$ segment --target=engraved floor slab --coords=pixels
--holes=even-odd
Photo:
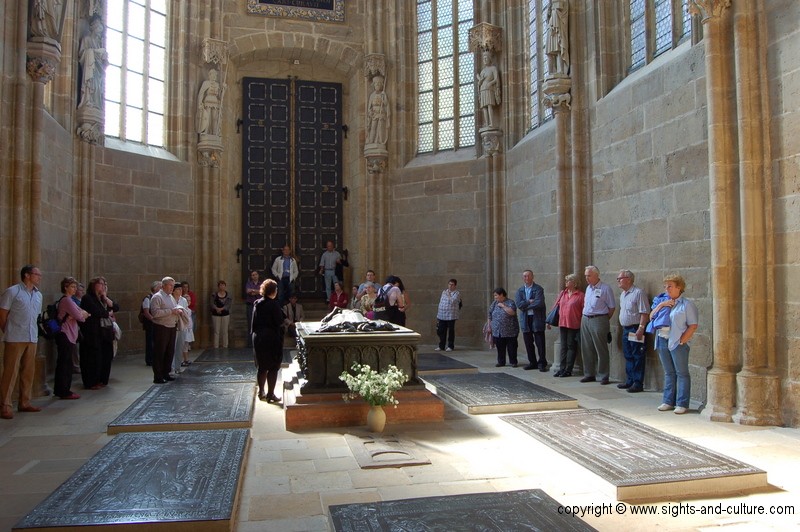
[[[244,429],[226,431],[201,431],[124,434],[114,438],[54,492],[15,525],[14,530],[56,530],[60,531],[95,530],[224,531],[231,530],[234,522],[241,475],[249,439],[249,431]]]
[[[668,500],[673,497],[712,495],[718,497],[768,485],[766,472],[653,428],[605,410],[598,409],[505,416],[502,419],[558,451],[601,477],[616,487],[616,495],[619,500]]]
[[[180,383],[209,382],[236,382],[251,383],[255,382],[257,372],[254,363],[252,361],[248,362],[210,363],[193,364],[180,374]]]
[[[369,532],[406,530],[493,531],[503,532],[525,530],[591,531],[595,529],[576,517],[558,514],[559,503],[540,489],[516,491],[419,498],[358,504],[330,505],[329,510],[334,530],[341,532]]]
[[[430,464],[431,462],[414,443],[389,436],[376,438],[369,434],[346,434],[345,438],[357,462],[362,469],[370,469],[413,466]]]
[[[208,348],[201,353],[194,361],[196,363],[221,363],[244,362],[254,362],[254,353],[252,348]]]
[[[476,373],[478,368],[470,364],[465,363],[440,353],[418,353],[417,358],[417,368],[419,376],[429,373],[446,373],[450,374],[459,373]]]
[[[573,409],[578,407],[578,400],[568,396],[504,373],[476,373],[474,374],[430,374],[422,377],[428,389],[443,399],[452,401],[463,410],[470,414],[503,413],[548,410]]]
[[[154,385],[113,421],[107,427],[107,434],[129,432],[248,428],[252,427],[252,418],[255,389],[255,384],[237,383],[181,383],[177,381],[162,385]]]

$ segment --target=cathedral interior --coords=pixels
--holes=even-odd
[[[299,294],[309,306],[325,304],[324,280],[316,271],[327,240],[348,253],[344,290],[363,281],[366,271],[401,277],[413,301],[406,324],[434,346],[438,297],[450,278],[457,278],[464,304],[457,326],[457,345],[488,369],[493,355],[484,349],[482,329],[495,287],[516,291],[527,269],[544,289],[549,309],[567,276],[594,264],[608,285],[621,269],[629,269],[650,299],[661,292],[665,275],[679,273],[700,315],[689,357],[693,417],[688,423],[653,417],[658,395],[586,400],[767,469],[772,490],[756,496],[783,501],[799,491],[796,472],[800,393],[800,281],[800,3],[790,0],[277,0],[31,0],[0,3],[0,274],[7,287],[17,282],[23,264],[39,266],[44,302],[57,300],[61,278],[105,278],[120,309],[119,374],[137,380],[145,341],[137,315],[152,282],[166,276],[188,281],[199,298],[195,349],[210,343],[208,297],[224,279],[234,299],[231,322],[232,347],[244,347],[247,335],[243,286],[251,270],[265,275],[284,245],[290,245],[300,265]],[[408,484],[421,496],[520,488],[540,473],[494,458],[482,469],[469,464],[481,452],[503,453],[506,430],[449,414],[443,437],[418,427],[433,454],[452,452],[453,460],[427,480],[388,473],[378,480],[350,474],[347,491],[336,491],[336,475],[299,481],[274,461],[303,458],[299,467],[339,470],[340,434],[298,435],[274,427],[282,421],[276,409],[257,411],[255,445],[266,466],[251,456],[235,530],[327,530],[326,504],[409,497]],[[19,418],[3,426],[0,443],[18,449],[0,462],[7,498],[0,506],[8,528],[109,439],[91,418],[111,407],[124,409],[147,382],[122,384],[103,400],[81,400],[80,416],[51,406],[50,425]],[[39,341],[35,392],[45,396],[56,352],[51,342]],[[584,504],[600,501],[593,486],[577,491],[554,478],[544,483],[551,495]],[[648,346],[644,388],[660,393],[664,378],[656,351]],[[620,326],[612,317],[611,376],[625,380]],[[38,439],[63,436],[69,449],[87,447],[67,461],[39,447]],[[695,529],[725,521],[651,519],[647,525]],[[796,515],[772,521],[726,521],[732,524],[789,527],[799,524]],[[597,529],[639,526],[619,516],[589,521]],[[557,459],[543,468],[556,478],[563,469],[580,484],[581,474]],[[259,509],[272,494],[283,504],[283,516]],[[56,457],[59,472],[36,477],[36,467]],[[546,332],[548,360],[559,350],[558,332]],[[511,453],[522,462],[532,458],[522,447]],[[23,456],[29,449],[38,457],[32,466]]]

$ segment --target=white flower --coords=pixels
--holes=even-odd
[[[345,371],[339,377],[347,386],[350,392],[347,396],[351,399],[360,396],[372,406],[396,405],[400,403],[394,398],[393,393],[402,388],[403,384],[409,380],[408,376],[400,369],[392,365],[388,367],[386,372],[380,373],[373,370],[370,366],[354,363],[351,369],[352,373]]]

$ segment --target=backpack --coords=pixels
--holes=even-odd
[[[377,310],[382,309],[388,306],[388,296],[386,292],[384,287],[381,287],[373,303],[373,309]]]
[[[61,332],[61,327],[67,316],[65,313],[64,319],[58,319],[58,306],[64,295],[55,302],[46,306],[45,310],[37,317],[37,324],[39,331],[39,335],[47,339],[54,339],[57,333]]]

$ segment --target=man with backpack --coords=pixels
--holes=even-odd
[[[18,411],[23,412],[38,412],[42,409],[30,403],[35,370],[35,361],[38,339],[38,329],[37,322],[42,306],[42,296],[38,288],[41,278],[41,271],[33,265],[25,265],[20,272],[21,282],[5,290],[0,298],[0,328],[4,333],[3,340],[5,344],[2,379],[0,381],[0,399],[2,403],[0,413],[1,419],[12,419],[14,415],[12,409],[12,392],[19,376],[19,396]]]

